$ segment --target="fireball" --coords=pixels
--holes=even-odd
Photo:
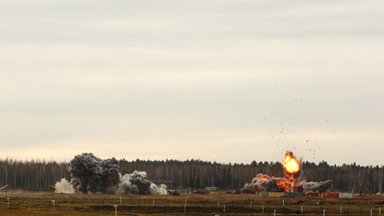
[[[283,167],[287,174],[292,175],[294,175],[300,172],[301,166],[299,161],[294,157],[292,152],[288,151],[287,150],[285,160],[283,162]]]

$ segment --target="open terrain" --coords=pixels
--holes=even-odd
[[[370,215],[372,210],[372,215],[379,215],[380,208],[384,208],[384,196],[369,195],[357,197],[352,199],[345,199],[299,198],[262,198],[257,195],[241,194],[229,194],[221,193],[217,194],[201,195],[159,196],[150,195],[146,196],[142,195],[104,195],[76,194],[72,195],[62,194],[55,194],[44,192],[8,192],[9,206],[5,193],[1,193],[0,204],[0,215],[14,216],[27,215],[31,216],[36,215],[68,216],[77,215],[93,216],[100,215],[115,215],[115,210],[114,205],[117,205],[117,215],[143,216],[146,215],[194,215],[198,216],[207,215],[252,215],[256,216],[263,215],[272,215],[275,210],[277,215],[301,215],[301,209],[302,207],[304,215],[323,215],[324,211],[326,215],[364,215]]]

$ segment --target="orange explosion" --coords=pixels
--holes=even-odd
[[[282,164],[284,169],[288,175],[292,176],[293,177],[300,172],[301,166],[299,161],[294,157],[292,152],[288,151],[286,153],[286,157]]]
[[[286,193],[287,192],[293,192],[296,184],[296,180],[297,174],[299,174],[301,170],[301,164],[296,158],[293,154],[292,152],[288,151],[287,150],[285,159],[282,164],[284,169],[287,174],[285,181],[286,185],[283,187]]]
[[[294,186],[294,183],[292,179],[288,178],[278,178],[280,179],[276,179],[276,185],[280,188],[285,192],[289,192],[291,191],[291,187]]]

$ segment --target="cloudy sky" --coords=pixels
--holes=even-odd
[[[0,158],[70,160],[74,155],[84,152],[92,152],[101,158],[113,157],[130,159],[198,159],[222,162],[281,161],[286,150],[291,150],[305,160],[317,162],[322,160],[338,164],[354,162],[365,165],[384,165],[384,72],[384,2],[380,0],[295,0],[289,1],[263,0],[38,0],[2,0],[0,6]]]

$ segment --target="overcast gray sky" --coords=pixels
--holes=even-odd
[[[291,150],[305,160],[317,162],[323,160],[338,164],[355,162],[360,164],[384,165],[384,72],[384,0],[297,0],[287,1],[267,0],[73,0],[2,0],[0,4],[0,158],[70,160],[74,155],[84,152],[92,152],[101,158],[113,157],[131,159],[198,159],[222,162],[281,161],[286,150]]]

